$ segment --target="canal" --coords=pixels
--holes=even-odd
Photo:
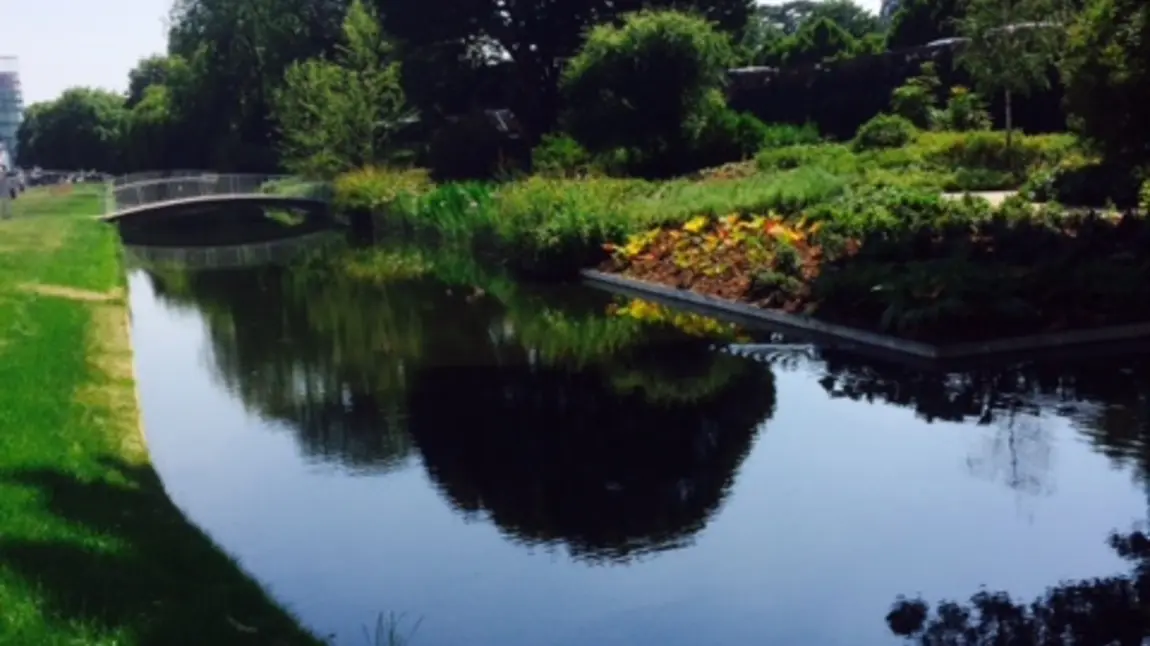
[[[888,626],[886,616],[899,595],[965,601],[983,587],[1029,601],[1061,581],[1120,575],[1131,570],[1106,541],[1110,532],[1128,533],[1146,520],[1150,369],[1140,356],[1012,365],[970,372],[938,373],[786,342],[752,359],[719,352],[714,345],[765,340],[723,324],[579,287],[537,288],[452,267],[431,276],[415,259],[387,255],[388,279],[365,279],[365,261],[339,272],[313,257],[294,262],[232,263],[227,269],[137,265],[130,274],[133,329],[145,423],[153,459],[174,502],[305,624],[338,645],[373,643],[380,625],[390,626],[420,646],[562,646],[807,644],[864,646],[901,643]]]

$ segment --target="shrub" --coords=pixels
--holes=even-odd
[[[891,113],[904,117],[919,128],[926,129],[932,127],[936,103],[936,95],[940,82],[935,65],[931,60],[922,64],[919,75],[910,79],[904,84],[893,91],[891,99]]]
[[[792,146],[818,144],[821,140],[821,136],[815,124],[808,122],[800,126],[789,124],[765,124],[764,129],[762,147],[770,149]]]
[[[852,148],[857,151],[902,147],[911,142],[917,134],[917,129],[911,121],[902,116],[886,114],[880,114],[864,124],[859,130],[855,138],[852,142]]]
[[[1015,136],[1011,150],[1007,150],[1005,133],[998,131],[978,131],[963,133],[952,132],[924,133],[917,138],[916,147],[921,149],[924,160],[935,165],[948,168],[986,169],[1008,171],[1013,168],[1032,169],[1038,166],[1056,164],[1077,146],[1075,139],[1067,135],[1047,135]],[[1011,164],[1011,156],[1015,164]]]
[[[380,167],[367,167],[339,175],[334,182],[334,205],[338,210],[353,211],[382,212],[398,201],[424,194],[433,188],[427,172],[423,170],[397,170]]]
[[[962,86],[956,86],[951,89],[950,96],[945,107],[934,114],[934,124],[939,129],[958,132],[988,130],[992,127],[991,117],[981,96]]]
[[[551,176],[575,176],[588,174],[593,171],[592,159],[588,152],[576,141],[567,134],[548,134],[543,137],[541,141],[532,152],[532,169],[535,173]]]
[[[1144,215],[1145,214],[1150,213],[1150,178],[1142,182],[1139,192],[1139,207]]]
[[[737,113],[725,107],[707,116],[701,130],[691,143],[690,163],[677,171],[694,170],[689,167],[710,167],[733,161],[745,160],[752,157],[763,148],[767,138],[771,133],[769,128],[754,116],[746,113]]]
[[[670,11],[642,11],[626,15],[621,26],[602,24],[592,29],[582,50],[567,64],[560,83],[568,108],[563,116],[570,134],[595,155],[622,148],[639,152],[639,157],[674,156],[687,154],[695,137],[704,131],[707,118],[722,114],[725,104],[719,91],[725,84],[727,67],[734,57],[729,39],[702,18]]]
[[[765,148],[756,157],[757,166],[764,171],[789,170],[802,167],[817,168],[836,174],[849,174],[859,171],[859,161],[856,155],[846,146],[839,144],[809,145],[804,144],[777,148]]]

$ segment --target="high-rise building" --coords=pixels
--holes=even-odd
[[[10,158],[16,164],[19,151],[17,147],[16,135],[23,118],[24,107],[21,87],[18,72],[18,60],[14,57],[0,56],[0,146],[6,149]]]

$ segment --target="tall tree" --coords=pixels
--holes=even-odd
[[[55,101],[31,105],[17,135],[22,162],[47,168],[66,169],[93,169],[117,173],[122,167],[121,143],[126,119],[123,96],[115,93],[92,88],[72,88],[67,90]]]
[[[292,170],[314,175],[329,176],[344,170],[385,160],[395,150],[389,145],[410,114],[400,83],[399,64],[391,61],[391,47],[383,37],[376,16],[359,0],[353,0],[343,24],[344,41],[333,61],[314,59],[288,67],[283,87],[274,94],[275,115],[282,129],[284,161]]]
[[[895,50],[918,47],[933,41],[956,36],[958,23],[962,14],[960,0],[902,0],[897,11],[893,16],[887,38],[887,49]]]
[[[1064,38],[1064,28],[1061,23],[1064,13],[1062,0],[969,0],[963,17],[959,22],[959,34],[968,40],[960,54],[959,62],[970,74],[977,88],[986,96],[1001,94],[1004,98],[1008,151],[1011,147],[1013,130],[1013,97],[1049,87],[1053,66]]]
[[[179,55],[191,64],[199,91],[186,99],[194,103],[181,106],[207,122],[196,126],[207,130],[200,139],[214,142],[206,163],[215,167],[257,170],[267,170],[276,165],[274,125],[270,116],[271,97],[290,63],[330,52],[338,41],[340,24],[347,9],[347,0],[177,0],[172,13],[168,53]]]
[[[757,18],[773,26],[787,35],[794,35],[806,25],[824,19],[833,23],[858,40],[870,34],[882,31],[882,25],[877,15],[867,10],[852,0],[792,0],[781,4],[760,6],[756,13]]]
[[[560,106],[558,84],[563,67],[582,45],[585,34],[593,25],[614,21],[619,14],[644,8],[676,7],[696,11],[732,34],[740,35],[752,10],[753,0],[375,0],[384,22],[385,31],[399,40],[405,62],[410,57],[439,60],[458,69],[481,69],[501,61],[510,67],[513,79],[513,106],[532,135],[538,136],[555,125]],[[434,56],[435,49],[451,51],[447,56]],[[435,112],[424,105],[418,105],[422,112]],[[412,97],[422,96],[422,92],[412,91]]]
[[[1066,105],[1079,132],[1099,146],[1113,160],[1132,165],[1150,163],[1150,92],[1150,5],[1143,0],[1092,0],[1070,26],[1068,44],[1062,67],[1063,80],[1066,87]]]

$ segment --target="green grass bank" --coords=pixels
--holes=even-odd
[[[102,211],[102,188],[33,189],[16,201],[13,218],[0,221],[0,645],[262,645],[321,644],[275,603],[171,503],[148,459],[135,388],[122,254],[114,230],[92,218]]]

